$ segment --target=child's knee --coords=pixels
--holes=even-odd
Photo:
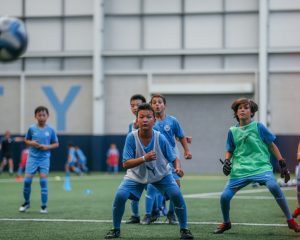
[[[230,201],[232,198],[233,197],[233,193],[229,191],[224,191],[221,195],[221,202],[223,202]]]

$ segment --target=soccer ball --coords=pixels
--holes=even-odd
[[[0,61],[4,62],[16,60],[19,57],[25,52],[28,44],[28,38],[24,22],[21,20],[16,18],[10,17],[0,17]]]

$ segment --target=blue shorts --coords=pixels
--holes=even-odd
[[[247,177],[234,179],[230,179],[225,186],[225,190],[226,188],[233,189],[240,189],[244,187],[253,182],[258,183],[261,185],[265,185],[265,183],[269,181],[273,181],[277,182],[277,181],[272,171],[267,171],[262,173]]]
[[[26,163],[25,173],[28,174],[34,174],[37,172],[45,174],[48,174],[49,172],[50,164],[50,160],[49,158],[43,159],[38,159],[29,157]]]
[[[138,182],[128,179],[124,179],[121,183],[117,191],[119,190],[123,190],[129,192],[130,192],[130,194],[129,199],[138,201],[140,198],[144,189],[147,184],[138,183]],[[173,186],[177,187],[179,191],[180,191],[178,186],[175,180],[171,174],[169,174],[159,181],[157,182],[151,183],[154,187],[158,189],[162,194],[165,194],[167,189],[171,186]]]

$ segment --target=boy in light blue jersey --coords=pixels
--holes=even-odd
[[[130,133],[133,131],[138,129],[138,126],[136,120],[136,116],[139,104],[146,103],[146,100],[144,96],[140,94],[136,94],[130,97],[130,108],[132,113],[135,117],[133,121],[133,122],[130,123],[128,129],[128,133]],[[140,222],[139,205],[139,201],[135,200],[132,200],[131,203],[131,212],[132,212],[131,216],[126,222],[126,224],[139,224]]]
[[[238,122],[238,125],[230,128],[227,139],[225,158],[224,162],[221,160],[223,164],[223,171],[226,176],[230,174],[230,178],[225,187],[220,200],[223,217],[223,222],[213,233],[220,234],[232,228],[229,214],[230,206],[230,202],[236,192],[253,182],[266,186],[274,197],[277,203],[283,212],[287,219],[288,227],[296,232],[300,232],[300,227],[291,216],[285,197],[278,184],[274,176],[272,166],[270,162],[270,151],[278,161],[281,169],[281,177],[285,177],[285,182],[289,182],[290,175],[285,162],[279,150],[274,142],[275,136],[261,123],[251,120],[258,108],[257,104],[253,101],[245,98],[241,98],[234,101],[231,107]]]
[[[184,151],[184,155],[185,159],[192,159],[192,155],[189,149],[188,143],[184,133],[184,131],[177,119],[173,116],[168,115],[166,112],[166,99],[163,95],[159,94],[152,95],[150,103],[155,112],[156,122],[153,128],[158,131],[165,136],[171,146],[179,159],[179,151],[176,144],[176,139],[178,139],[182,146]],[[153,197],[156,191],[151,185],[147,191],[147,195],[151,196],[146,199],[146,212],[145,221],[147,221],[149,214],[150,209],[152,209],[153,202]],[[177,224],[174,212],[174,206],[171,200],[170,203],[169,210],[167,214],[167,219],[170,224]],[[180,188],[180,176],[177,175],[174,168],[172,168],[172,174],[178,185]]]
[[[78,166],[82,172],[87,173],[88,172],[87,161],[86,157],[82,150],[76,145],[75,148],[75,153],[77,160]]]
[[[47,177],[49,172],[50,162],[50,150],[58,147],[59,145],[57,136],[53,128],[46,124],[47,120],[49,116],[49,112],[47,108],[43,106],[38,106],[34,112],[37,123],[30,126],[27,133],[25,137],[25,142],[29,147],[29,155],[28,159],[26,163],[25,176],[24,181],[23,194],[25,201],[23,205],[19,209],[20,212],[24,212],[28,210],[30,206],[30,199],[32,179],[36,172],[40,173],[41,200],[41,213],[47,213],[48,191],[48,181]]]
[[[71,171],[74,172],[79,175],[80,173],[81,175],[81,171],[80,168],[76,165],[78,165],[75,146],[74,145],[73,143],[69,143],[68,146],[68,154],[67,161],[65,165],[65,167],[66,177],[68,178],[70,177],[70,173]]]
[[[124,213],[127,199],[132,199],[139,200],[139,199],[147,183],[151,183],[163,194],[167,194],[174,203],[180,226],[181,239],[193,239],[193,236],[187,228],[187,212],[185,202],[179,188],[171,174],[171,169],[169,163],[173,164],[176,172],[179,176],[183,176],[183,171],[181,168],[179,159],[177,158],[165,137],[157,131],[153,130],[153,126],[155,122],[154,112],[150,105],[146,103],[138,106],[137,121],[139,129],[128,134],[126,140],[123,152],[123,167],[127,169],[126,174],[117,191],[115,197],[113,204],[113,229],[109,231],[105,237],[107,239],[117,238],[120,237],[120,228],[122,217]]]

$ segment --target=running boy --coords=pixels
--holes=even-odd
[[[139,104],[146,103],[146,99],[143,95],[139,94],[134,94],[130,99],[130,109],[134,116],[134,120],[129,125],[128,133],[138,129],[138,126],[136,120],[137,119],[136,116]],[[139,201],[133,200],[131,202],[131,208],[132,216],[126,222],[126,224],[136,224],[140,223],[139,205]]]
[[[184,133],[184,131],[177,119],[173,116],[166,114],[166,98],[162,95],[156,94],[151,97],[150,103],[155,112],[156,122],[153,128],[158,131],[165,136],[171,146],[179,159],[179,152],[176,143],[176,139],[178,139],[182,146],[184,151],[184,157],[187,159],[192,159],[192,155],[189,149],[188,143]],[[174,212],[174,206],[171,200],[170,202],[169,209],[167,217],[169,224],[177,224],[176,218]],[[152,197],[150,198],[146,198],[146,213],[145,220],[147,220],[147,216],[149,212],[152,207],[151,202]],[[172,174],[178,185],[180,188],[180,176],[177,175],[175,170],[176,169],[172,168]],[[156,193],[153,188],[149,187],[147,194],[151,196]]]
[[[274,143],[275,137],[263,124],[252,120],[252,118],[258,110],[258,105],[253,101],[245,98],[241,98],[234,101],[231,107],[234,112],[234,116],[238,122],[237,126],[234,126],[229,129],[227,140],[225,158],[223,166],[223,171],[226,176],[230,174],[230,178],[225,187],[220,200],[223,217],[223,222],[213,233],[220,234],[227,230],[231,229],[231,223],[229,213],[231,200],[236,193],[238,191],[252,182],[256,182],[267,187],[273,196],[287,218],[288,227],[296,232],[300,232],[300,227],[291,216],[285,197],[278,184],[273,174],[272,167],[270,160],[270,152],[274,155],[279,162],[281,170],[281,176],[285,178],[286,183],[290,178],[289,172],[286,166],[286,163],[277,147]]]
[[[105,237],[107,239],[116,238],[120,237],[120,228],[122,217],[123,216],[127,199],[132,199],[139,200],[146,184],[151,183],[163,194],[166,192],[174,203],[180,226],[181,239],[193,239],[193,236],[187,228],[187,214],[185,202],[179,188],[171,174],[171,170],[169,163],[173,164],[177,174],[183,177],[183,170],[181,169],[179,160],[163,135],[152,129],[155,122],[154,112],[150,105],[146,103],[138,106],[137,121],[139,129],[128,134],[126,140],[123,153],[123,167],[127,169],[127,172],[115,195],[113,206],[113,229],[109,231]]]
[[[58,147],[59,145],[57,136],[53,128],[46,124],[47,120],[49,116],[49,112],[47,108],[43,106],[40,106],[35,109],[34,114],[38,124],[31,125],[25,137],[25,142],[29,147],[29,157],[26,164],[24,184],[23,190],[23,194],[25,201],[23,205],[19,209],[20,212],[25,212],[30,206],[30,199],[32,179],[36,172],[39,171],[40,175],[41,199],[41,213],[48,213],[47,207],[48,197],[48,181],[47,177],[49,172],[50,162],[50,150]]]
[[[297,160],[298,164],[296,176],[297,178],[297,196],[298,206],[294,211],[292,216],[295,218],[297,218],[300,214],[300,165],[299,167],[300,159],[300,142],[298,145],[297,156]]]

